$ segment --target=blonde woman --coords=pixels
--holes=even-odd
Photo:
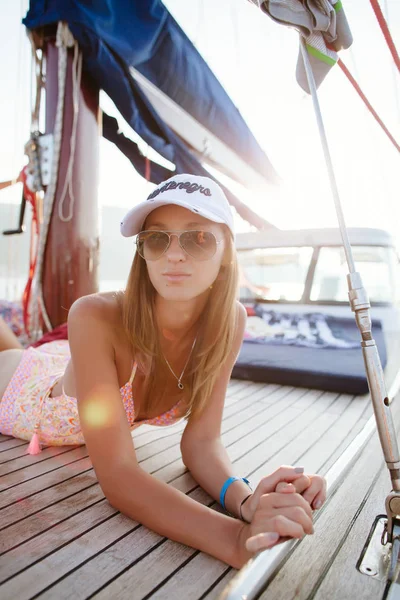
[[[252,554],[277,543],[280,538],[299,537],[313,532],[312,512],[325,501],[325,484],[321,477],[304,475],[302,468],[282,467],[259,482],[253,494],[247,480],[233,475],[234,470],[220,437],[222,415],[228,382],[243,339],[246,315],[244,307],[237,301],[238,270],[234,242],[234,221],[228,202],[220,187],[211,179],[189,175],[178,175],[159,185],[146,200],[133,208],[120,225],[123,236],[136,236],[137,247],[125,292],[96,294],[79,299],[71,308],[68,319],[69,341],[57,341],[24,350],[0,326],[0,432],[31,440],[29,452],[40,452],[40,445],[86,444],[95,471],[106,498],[118,510],[160,534],[208,553],[236,568],[241,567]],[[169,425],[182,418],[188,420],[180,443],[183,461],[197,482],[229,512],[229,516],[201,504],[142,470],[136,457],[131,431],[142,424]]]

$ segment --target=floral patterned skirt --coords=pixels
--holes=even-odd
[[[53,388],[63,375],[70,358],[70,351],[68,341],[62,340],[46,343],[37,348],[24,349],[21,361],[8,385],[0,402],[0,433],[30,441],[36,427],[41,442],[46,445],[77,445],[85,443],[81,432],[76,399],[63,395],[55,397],[50,397]]]

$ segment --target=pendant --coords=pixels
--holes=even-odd
[[[180,382],[182,381],[178,381],[178,387],[181,391],[182,390],[184,389],[184,385]]]

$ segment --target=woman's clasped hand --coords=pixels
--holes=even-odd
[[[306,534],[314,534],[313,519],[313,511],[320,508],[326,499],[326,482],[323,477],[316,475],[305,475],[303,467],[282,466],[270,475],[262,478],[254,492],[242,506],[242,516],[246,523],[241,530],[239,543],[243,549],[252,555],[262,550],[270,548],[279,542],[289,538],[301,538]]]

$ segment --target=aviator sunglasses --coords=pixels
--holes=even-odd
[[[140,256],[146,260],[153,261],[159,259],[169,249],[171,242],[171,238],[174,234],[178,239],[179,245],[188,255],[197,260],[202,261],[211,259],[215,254],[218,246],[222,240],[218,241],[213,233],[203,230],[171,231],[162,231],[149,230],[140,232],[137,236],[136,241],[137,250]]]

